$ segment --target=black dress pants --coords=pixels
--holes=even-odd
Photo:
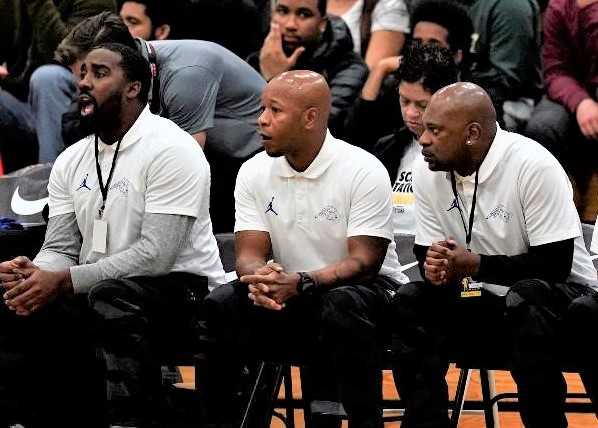
[[[4,428],[13,423],[20,423],[28,427],[64,427],[71,428],[104,426],[105,394],[103,379],[103,368],[95,354],[92,316],[87,306],[86,295],[56,301],[27,317],[16,316],[2,301],[0,308],[0,425]]]
[[[520,410],[526,428],[561,428],[566,426],[564,411],[566,387],[561,371],[563,366],[573,360],[583,368],[580,372],[586,388],[596,404],[596,366],[598,362],[594,341],[586,332],[598,322],[598,307],[597,294],[585,286],[574,284],[552,284],[538,280],[526,280],[513,284],[504,300],[493,296],[484,295],[480,298],[460,298],[457,287],[438,287],[423,283],[411,283],[401,287],[395,298],[394,318],[395,334],[393,347],[396,353],[395,380],[400,394],[406,405],[404,426],[408,428],[444,428],[449,426],[448,411],[448,390],[445,379],[449,363],[454,358],[470,360],[474,368],[476,359],[509,368],[518,386]]]
[[[307,363],[312,374],[313,398],[319,401],[342,401],[353,427],[382,427],[380,351],[384,335],[381,326],[388,311],[391,296],[397,288],[396,282],[384,277],[379,277],[370,284],[340,286],[319,295],[292,298],[282,311],[274,311],[256,306],[248,298],[247,285],[236,281],[217,288],[204,301],[209,334],[214,340],[212,350],[207,354],[209,375],[198,388],[205,391],[209,422],[217,423],[235,423],[240,412],[230,412],[244,363],[253,360],[281,360]]]

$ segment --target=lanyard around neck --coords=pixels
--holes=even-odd
[[[472,232],[474,221],[476,205],[476,199],[478,186],[478,182],[479,168],[475,172],[475,181],[474,190],[472,198],[472,203],[470,211],[469,220],[469,227],[466,226],[464,217],[463,216],[463,211],[460,205],[458,193],[457,194],[456,181],[454,171],[450,170],[451,183],[454,196],[458,211],[462,221],[463,226],[466,236],[466,247],[469,251],[472,237]]]
[[[102,196],[102,204],[99,210],[99,218],[102,218],[109,190],[110,183],[112,179],[118,155],[119,151],[120,145],[124,136],[118,140],[106,184],[104,186],[103,179],[101,169],[99,161],[99,156],[98,137],[96,133],[95,138],[95,154],[96,168],[98,179],[99,184]]]

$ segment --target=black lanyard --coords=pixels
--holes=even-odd
[[[112,163],[107,181],[105,186],[103,182],[102,174],[99,162],[99,156],[98,137],[96,133],[95,138],[95,157],[98,180],[102,196],[102,204],[99,210],[99,218],[101,219],[104,211],[109,189],[110,184],[114,171],[119,151],[120,145],[124,136],[118,140],[113,158]]]
[[[478,186],[478,182],[479,168],[477,168],[475,176],[475,182],[473,195],[472,200],[472,205],[470,210],[469,221],[469,229],[466,225],[461,206],[460,207],[458,192],[457,194],[456,181],[454,171],[450,171],[451,181],[452,188],[455,200],[462,222],[466,235],[466,246],[469,251],[470,247],[470,243],[472,238],[472,232],[475,214],[476,204],[476,198]]]

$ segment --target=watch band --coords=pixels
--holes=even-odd
[[[317,288],[317,284],[314,280],[308,273],[304,272],[298,272],[299,277],[299,281],[297,285],[297,290],[299,295],[308,294],[313,294]]]

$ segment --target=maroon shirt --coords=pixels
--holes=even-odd
[[[544,74],[548,95],[551,99],[567,107],[571,112],[575,112],[578,105],[582,100],[589,97],[596,99],[595,91],[598,87],[598,0],[551,0],[544,16],[544,46],[543,50]]]

